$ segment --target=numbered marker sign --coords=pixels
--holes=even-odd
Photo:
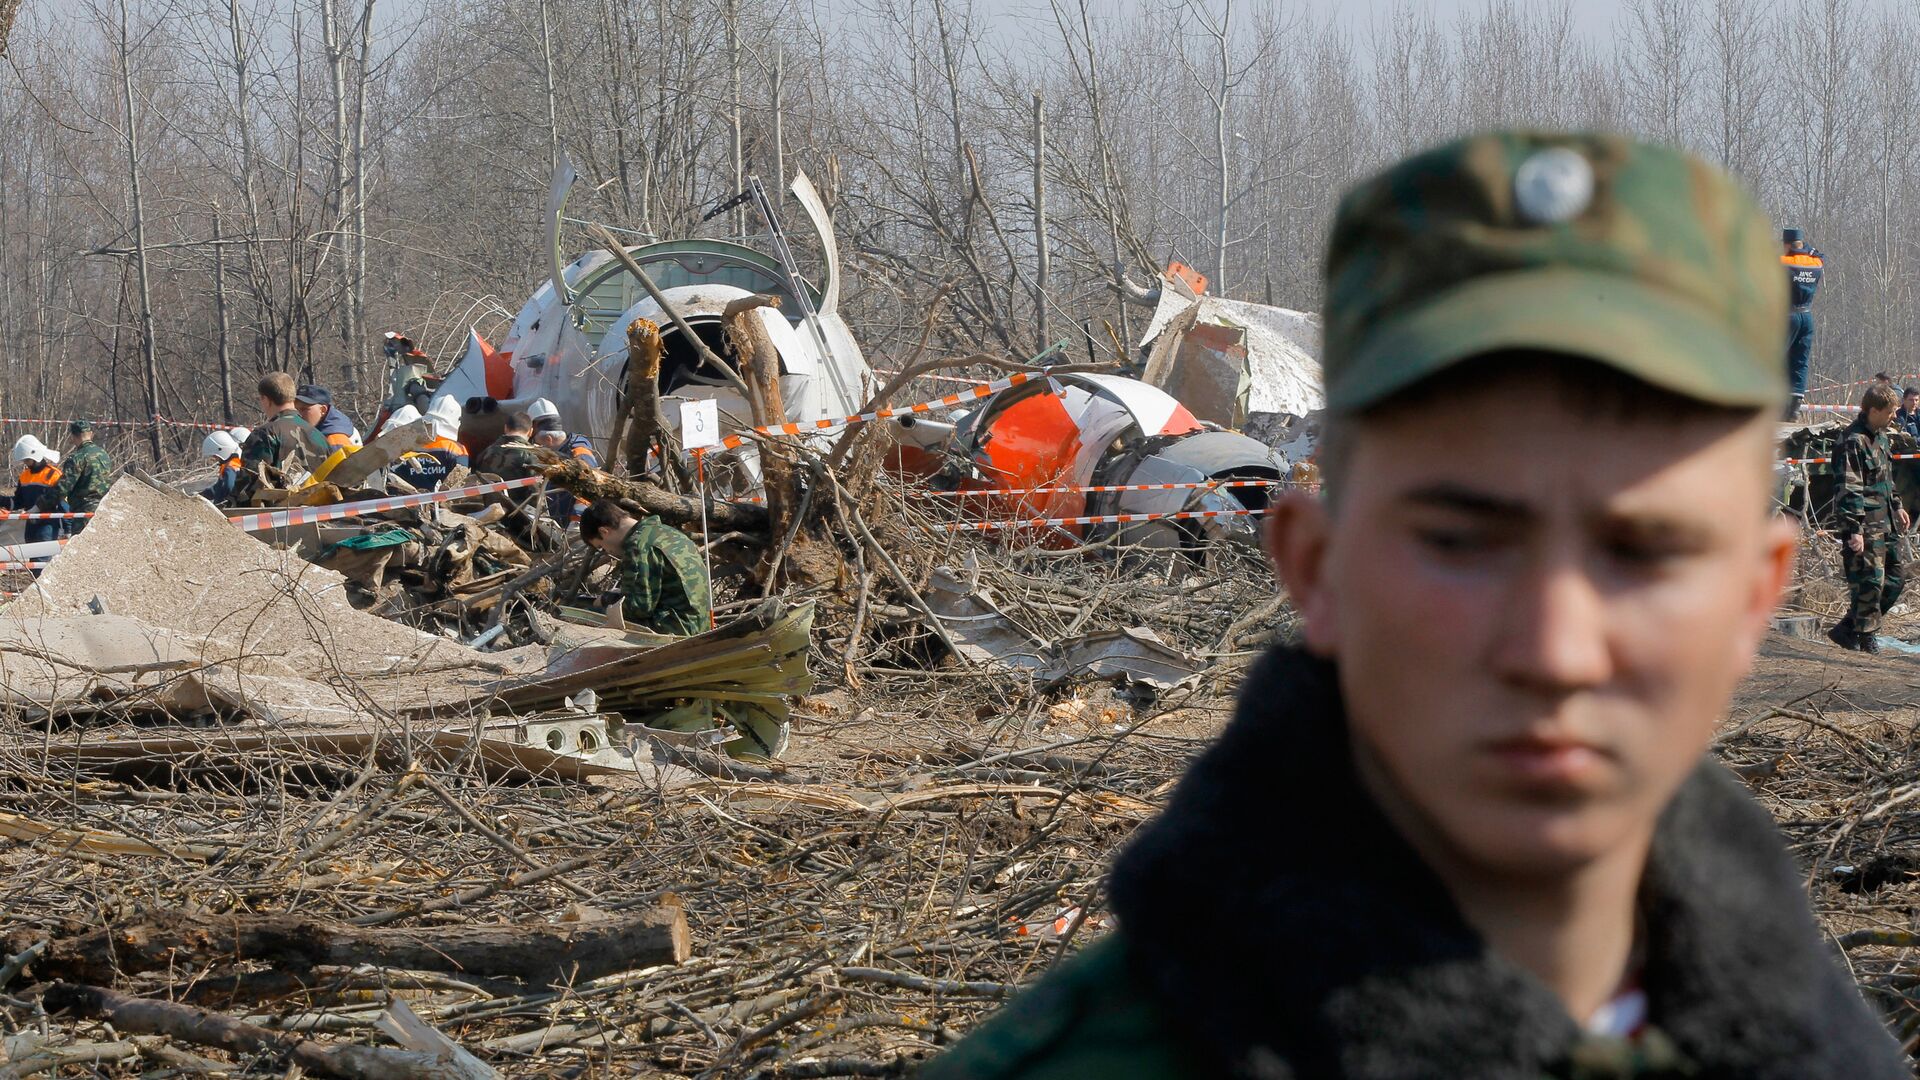
[[[688,450],[702,449],[716,445],[721,442],[717,401],[710,399],[680,401],[681,439],[683,447]]]

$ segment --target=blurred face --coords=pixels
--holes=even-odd
[[[538,445],[549,448],[559,448],[566,442],[566,432],[548,429],[549,430],[537,430],[533,437],[533,441]]]
[[[1885,430],[1891,424],[1895,410],[1891,405],[1880,408],[1866,410],[1868,426],[1875,431]]]
[[[297,413],[310,424],[317,425],[325,415],[327,411],[327,407],[323,405],[296,402],[294,406]]]
[[[1302,615],[1309,649],[1337,661],[1361,774],[1392,820],[1427,857],[1506,877],[1559,877],[1650,840],[1656,818],[1700,757],[1737,681],[1746,674],[1792,560],[1793,526],[1768,515],[1770,433],[1765,420],[1598,420],[1566,404],[1566,394],[1543,379],[1521,376],[1362,424],[1355,434],[1335,510],[1302,496],[1291,497],[1268,521],[1269,546]]]

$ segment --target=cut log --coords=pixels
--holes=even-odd
[[[138,921],[53,940],[29,969],[37,981],[55,979],[91,983],[109,982],[119,975],[240,960],[299,966],[370,964],[401,969],[467,973],[540,985],[572,982],[643,967],[684,962],[692,953],[684,910],[675,900],[633,915],[587,923],[365,929],[334,921],[283,915],[216,916],[179,912],[151,912]]]
[[[345,1044],[326,1044],[278,1032],[195,1007],[124,994],[98,986],[55,983],[42,1000],[48,1012],[69,1012],[104,1021],[120,1032],[163,1035],[197,1045],[215,1047],[237,1055],[272,1054],[312,1074],[359,1080],[475,1080],[470,1066],[448,1054]]]

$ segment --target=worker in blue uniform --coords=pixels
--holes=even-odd
[[[1790,307],[1787,364],[1792,396],[1787,407],[1786,419],[1794,419],[1806,394],[1814,329],[1811,306],[1824,272],[1824,254],[1806,244],[1803,231],[1797,228],[1786,228],[1782,235],[1784,249],[1782,259],[1790,285]]]
[[[598,469],[600,465],[591,442],[578,433],[569,434],[562,424],[557,408],[547,399],[539,398],[530,405],[528,413],[534,422],[534,440],[536,444],[576,460],[586,467]],[[549,515],[564,528],[588,506],[566,489],[555,486],[549,493]]]

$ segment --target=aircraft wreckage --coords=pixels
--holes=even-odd
[[[712,371],[704,352],[734,364],[722,317],[729,304],[758,295],[776,296],[780,305],[753,310],[779,353],[785,421],[804,424],[841,419],[868,407],[878,381],[839,310],[843,277],[827,207],[804,172],[796,174],[789,188],[822,254],[816,282],[801,275],[773,206],[757,182],[737,200],[756,205],[772,238],[771,252],[720,238],[683,239],[627,247],[628,259],[645,271],[658,297],[612,251],[593,250],[561,265],[560,235],[573,168],[564,161],[554,179],[546,212],[553,274],[525,303],[497,348],[472,331],[464,358],[434,386],[419,353],[397,363],[386,412],[410,403],[423,410],[447,397],[461,403],[461,441],[476,453],[500,435],[506,416],[542,398],[554,403],[567,430],[589,438],[604,461],[612,460],[611,438],[626,403],[629,325],[644,318],[663,328],[658,388],[668,425],[678,425],[678,401],[710,399],[716,402],[724,434],[752,427],[751,412],[732,372]],[[1010,388],[944,420],[902,416],[885,427],[897,450],[889,459],[906,474],[949,489],[1159,485],[1214,480],[1283,480],[1289,474],[1286,457],[1254,439],[1197,417],[1168,391],[1116,374],[1061,373]],[[1268,489],[1250,487],[1024,495],[1000,507],[1023,518],[1263,508]],[[1205,537],[1250,541],[1258,530],[1249,516],[1125,524],[1129,541],[1173,546]],[[757,448],[748,443],[710,457],[709,474],[734,477],[732,494],[743,495],[758,482]]]

